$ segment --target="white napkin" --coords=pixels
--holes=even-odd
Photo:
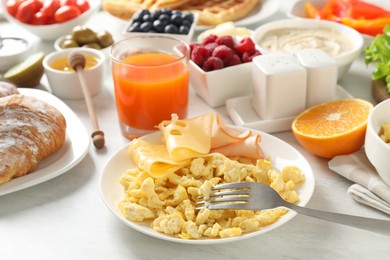
[[[346,155],[337,156],[329,161],[329,168],[344,177],[356,183],[354,184],[348,189],[347,194],[357,201],[382,211],[390,215],[390,187],[380,178],[375,169],[369,161],[363,149],[361,149],[354,153]]]

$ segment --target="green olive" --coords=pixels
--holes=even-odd
[[[75,41],[71,39],[67,39],[65,40],[61,43],[60,47],[64,49],[65,48],[79,47],[79,44]]]
[[[82,46],[83,47],[91,48],[95,49],[98,49],[99,50],[103,48],[97,43],[90,43]]]
[[[111,45],[112,45],[113,41],[112,35],[109,32],[105,31],[100,31],[96,34],[98,42],[102,48],[105,48]]]
[[[97,42],[97,38],[95,32],[92,30],[84,26],[76,26],[73,30],[72,35],[73,39],[80,45],[83,45],[91,43]]]

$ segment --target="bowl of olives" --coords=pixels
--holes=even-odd
[[[91,48],[104,51],[105,55],[109,56],[109,48],[114,42],[112,35],[107,31],[103,30],[99,31],[95,31],[85,26],[80,25],[73,28],[71,33],[64,36],[59,37],[54,43],[54,47],[58,52],[64,49],[81,47],[84,48]]]
[[[197,22],[199,16],[195,13],[187,12],[179,10],[173,10],[166,8],[151,11],[147,9],[142,9],[135,13],[129,21],[123,31],[123,36],[136,36],[148,34],[148,35],[159,34],[157,35],[163,34],[167,36],[178,38],[187,42],[191,42]]]

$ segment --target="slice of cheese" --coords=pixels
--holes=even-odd
[[[149,143],[141,139],[134,139],[130,142],[129,149],[130,155],[133,161],[137,166],[137,167],[146,172],[151,176],[155,178],[163,177],[169,174],[173,173],[179,169],[189,164],[192,160],[183,160],[177,161],[172,159],[169,155],[165,144],[160,144],[158,145]]]
[[[182,120],[178,119],[177,115],[173,114],[171,121],[165,121],[159,124],[159,128],[163,133],[164,138],[168,153],[171,159],[176,161],[180,161],[200,156],[209,153],[211,148],[211,137],[212,127],[215,117],[213,113],[209,113],[198,117]]]

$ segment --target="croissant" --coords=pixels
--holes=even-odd
[[[37,166],[39,162],[62,147],[65,141],[66,129],[66,121],[63,115],[55,108],[45,102],[33,97],[17,94],[0,98],[0,184],[7,182],[14,178],[28,174]]]

